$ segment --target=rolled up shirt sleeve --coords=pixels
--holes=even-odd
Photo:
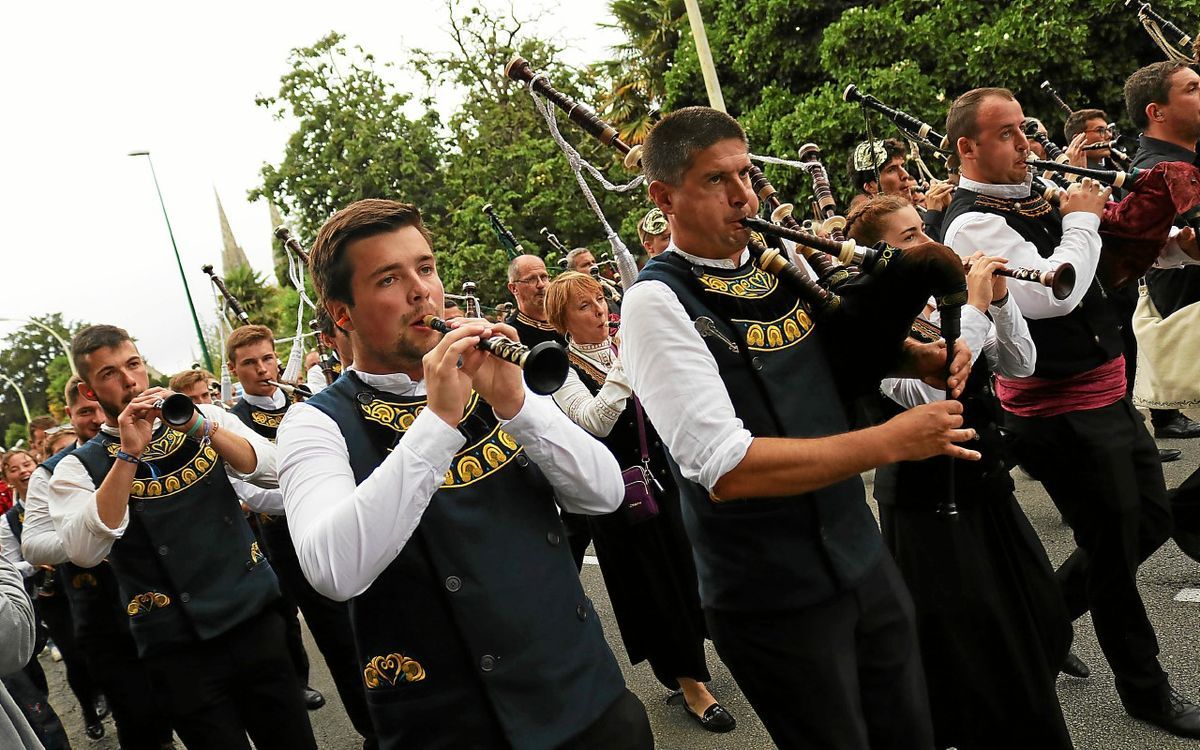
[[[363,592],[403,549],[417,527],[434,493],[441,485],[456,452],[465,444],[465,437],[427,408],[420,412],[393,450],[361,484],[356,484],[347,445],[335,422],[316,408],[302,403],[291,407],[279,429],[277,441],[280,486],[289,527],[304,574],[319,592],[335,600],[347,600]]]
[[[609,513],[618,508],[624,495],[624,484],[619,465],[609,449],[569,419],[549,396],[540,396],[526,390],[524,403],[519,413],[509,421],[501,420],[502,428],[517,441],[553,486],[558,503],[565,511],[593,515]]]
[[[49,508],[49,490],[50,474],[44,466],[39,466],[30,478],[25,504],[26,510],[21,542],[21,552],[25,560],[34,565],[57,565],[69,560],[54,527]]]
[[[262,488],[275,488],[279,486],[276,462],[276,446],[267,439],[246,426],[238,417],[215,405],[202,404],[197,407],[206,419],[210,419],[219,424],[221,429],[227,430],[249,441],[257,457],[256,466],[252,472],[245,474],[240,473],[230,465],[228,461],[224,461],[226,472],[229,476],[255,485]]]
[[[640,281],[626,294],[622,306],[622,358],[634,392],[641,400],[647,414],[685,477],[711,492],[719,480],[741,462],[754,439],[737,416],[713,357],[674,293],[660,281]]]
[[[63,546],[64,551],[70,560],[81,567],[93,567],[101,562],[109,553],[114,542],[123,536],[129,521],[128,506],[117,528],[108,528],[100,518],[96,502],[96,487],[87,471],[75,455],[69,455],[60,461],[50,481],[50,515]]]

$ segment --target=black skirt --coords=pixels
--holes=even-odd
[[[1064,600],[1044,549],[1005,481],[959,494],[959,516],[950,519],[937,513],[934,503],[879,504],[882,533],[912,594],[938,747],[954,746],[962,750],[1023,747],[1072,748],[1071,742],[1054,685],[1073,636]],[[925,486],[923,490],[932,494],[940,488]]]
[[[668,689],[678,688],[677,677],[684,677],[707,683],[711,678],[707,669],[704,650],[706,630],[699,599],[696,569],[680,512],[680,497],[673,484],[663,483],[666,491],[656,493],[660,511],[656,518],[630,525],[619,511],[601,516],[589,516],[596,553],[625,648],[633,665],[648,659],[657,679]]]

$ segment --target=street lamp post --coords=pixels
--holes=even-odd
[[[7,318],[0,318],[0,321],[31,324],[40,328],[51,334],[56,341],[61,345],[65,353],[73,375],[79,375],[71,354],[71,349],[69,344],[56,330],[33,319]]]
[[[196,310],[173,233],[163,198],[150,155],[149,151],[135,151],[128,154],[132,156],[145,156],[149,164],[156,189],[178,266],[196,332],[208,371],[214,372],[213,364],[201,328]]]
[[[0,374],[0,379],[2,379],[16,391],[17,395],[25,417],[27,424],[32,421],[29,409],[23,393],[16,382],[6,375]]]

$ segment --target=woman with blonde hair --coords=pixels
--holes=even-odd
[[[627,494],[624,506],[609,515],[589,517],[596,553],[628,656],[634,665],[647,659],[660,682],[669,689],[680,688],[687,713],[707,731],[726,732],[737,726],[734,718],[710,693],[705,684],[710,678],[704,656],[705,624],[699,601],[696,571],[680,513],[680,498],[663,445],[632,392],[618,356],[618,339],[610,335],[607,303],[601,285],[587,273],[567,272],[556,277],[547,290],[545,307],[549,323],[567,338],[571,368],[566,382],[553,397],[571,419],[604,443],[626,470]]]

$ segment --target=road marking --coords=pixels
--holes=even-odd
[[[584,564],[598,565],[598,558],[594,556],[589,555],[585,555],[583,559]],[[1200,596],[1200,590],[1195,590],[1199,596]],[[1196,601],[1200,601],[1200,598],[1196,599]]]
[[[1175,601],[1186,602],[1200,602],[1200,588],[1183,588],[1174,598]]]

